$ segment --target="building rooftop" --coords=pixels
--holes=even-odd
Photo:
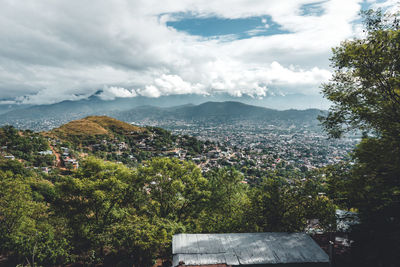
[[[218,234],[178,234],[173,236],[172,246],[173,258],[173,266],[184,265],[188,266],[209,265],[224,264],[232,266],[243,265],[259,265],[305,263],[310,263],[314,265],[321,262],[321,266],[328,266],[329,260],[328,256],[311,237],[304,233],[274,233],[240,233]]]

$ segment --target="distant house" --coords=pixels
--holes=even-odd
[[[53,154],[52,150],[45,150],[47,151],[42,151],[38,152],[38,154],[43,155],[52,155]]]
[[[15,160],[15,157],[12,155],[5,155],[4,158],[7,159],[11,160]]]
[[[315,242],[311,237],[304,233],[276,233],[240,233],[218,234],[178,234],[173,236],[172,246],[173,258],[173,267],[180,266],[204,266],[204,265],[217,267],[226,266],[254,266],[258,267],[271,266],[296,266],[309,267],[329,266],[329,257]]]
[[[119,150],[124,150],[128,148],[127,144],[124,142],[122,142],[118,144]]]
[[[68,158],[64,160],[64,163],[66,167],[70,169],[77,170],[79,168],[79,164],[77,160],[76,159]]]
[[[41,167],[42,172],[47,173],[49,173],[50,169],[49,167]]]

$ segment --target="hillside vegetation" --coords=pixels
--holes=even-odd
[[[2,189],[0,193],[0,261],[6,262],[8,266],[58,266],[70,264],[81,264],[85,266],[152,266],[155,259],[171,260],[171,239],[173,234],[184,232],[216,232],[302,231],[307,227],[307,218],[319,218],[322,228],[334,223],[334,207],[331,200],[318,194],[327,190],[321,184],[322,177],[295,171],[280,173],[272,171],[263,173],[254,183],[250,183],[249,175],[239,172],[233,167],[199,168],[202,163],[212,162],[218,163],[216,156],[224,148],[210,141],[202,142],[191,136],[172,135],[169,131],[155,127],[140,128],[105,116],[92,116],[70,122],[50,132],[37,133],[27,130],[23,131],[7,126],[0,129],[0,185]],[[309,180],[301,181],[306,175],[310,176]],[[280,207],[278,211],[270,208],[274,206]]]

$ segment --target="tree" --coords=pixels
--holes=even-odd
[[[245,216],[245,212],[249,205],[249,199],[247,195],[248,191],[248,185],[242,183],[243,177],[236,169],[220,168],[219,169],[209,171],[206,176],[210,193],[211,193],[200,221],[201,227],[203,232],[221,233],[232,232],[242,232],[246,231],[248,222]]]
[[[55,203],[56,208],[60,215],[62,214],[68,221],[69,225],[73,232],[73,242],[77,250],[83,252],[95,251],[98,257],[104,257],[104,248],[111,243],[110,233],[112,226],[124,220],[130,211],[134,211],[137,204],[142,199],[138,193],[140,185],[135,182],[135,176],[132,171],[120,164],[105,162],[99,159],[93,158],[89,158],[83,162],[80,170],[71,177],[65,176],[56,186],[58,193],[58,198]]]
[[[32,193],[29,184],[23,177],[14,174],[10,172],[0,172],[0,250],[6,252],[19,263],[26,263],[30,266],[36,266],[36,264],[48,264],[64,263],[69,254],[70,246],[62,227],[62,222],[52,217],[47,206],[42,202],[37,202],[32,199]]]
[[[177,159],[161,158],[154,158],[138,169],[138,174],[139,180],[144,181],[149,203],[149,212],[154,216],[175,221],[179,221],[187,225],[198,217],[199,213],[204,207],[206,201],[209,196],[209,191],[207,191],[207,180],[202,176],[199,168],[191,162],[181,161]]]
[[[16,160],[0,160],[0,170],[5,172],[9,171],[16,175],[28,176],[31,172],[26,169],[23,164]]]
[[[56,209],[67,221],[72,233],[72,241],[75,249],[74,253],[90,264],[102,263],[108,266],[152,266],[156,257],[164,258],[170,255],[170,247],[172,236],[175,232],[182,232],[185,228],[183,222],[189,224],[196,213],[196,201],[201,204],[204,191],[200,190],[206,182],[196,166],[190,163],[167,159],[155,159],[140,167],[136,171],[128,168],[123,165],[104,161],[92,157],[85,160],[79,170],[70,177],[64,177],[56,185],[58,196],[55,202]]]
[[[171,244],[172,236],[175,232],[179,232],[183,230],[180,224],[159,218],[149,218],[145,216],[138,216],[131,213],[126,219],[119,223],[112,226],[111,233],[112,244],[115,251],[115,257],[111,257],[110,266],[115,266],[117,262],[121,262],[119,266],[153,266],[156,257],[163,259],[169,259],[172,252],[171,249]]]
[[[332,80],[322,86],[322,90],[326,98],[333,102],[327,117],[321,119],[325,128],[333,137],[339,137],[345,130],[359,129],[366,131],[372,131],[378,134],[387,134],[399,137],[400,126],[400,29],[398,15],[385,15],[380,11],[370,11],[365,12],[366,37],[362,39],[349,40],[344,42],[340,46],[333,49],[332,65],[335,70]]]
[[[344,209],[351,209],[352,207],[350,202],[350,198],[349,189],[351,180],[351,176],[350,169],[351,171],[351,166],[348,161],[336,164],[327,166],[327,167],[320,169],[318,175],[324,175],[326,182],[327,188],[327,195],[339,208]]]
[[[328,231],[330,227],[335,224],[335,207],[329,199],[323,196],[319,196],[319,183],[310,179],[305,182],[295,182],[295,184],[289,184],[285,180],[276,177],[264,179],[260,185],[252,190],[250,197],[251,201],[250,207],[247,212],[249,220],[253,223],[253,231],[271,232],[269,231],[289,232],[304,231],[307,225],[307,219],[319,219],[319,224]]]
[[[323,92],[326,97],[333,102],[328,115],[321,120],[325,128],[332,137],[340,137],[345,131],[360,130],[364,132],[363,139],[353,153],[353,160],[354,164],[349,171],[349,176],[346,180],[346,192],[333,193],[337,195],[347,196],[349,204],[358,209],[361,220],[361,224],[354,228],[353,235],[355,242],[353,248],[353,257],[358,260],[355,264],[366,266],[394,266],[399,263],[400,239],[400,37],[399,14],[385,14],[381,11],[371,11],[364,12],[365,24],[365,38],[346,41],[333,50],[332,64],[335,70],[332,80],[328,83],[323,85]]]

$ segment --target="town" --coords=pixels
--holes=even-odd
[[[188,156],[184,150],[177,150],[175,157],[192,160],[198,163],[204,171],[214,167],[228,166],[250,166],[256,169],[266,169],[271,170],[282,167],[294,169],[314,169],[349,159],[349,153],[361,139],[359,134],[349,134],[341,139],[329,139],[319,125],[291,125],[287,127],[283,125],[257,124],[250,122],[243,122],[231,124],[202,123],[196,122],[190,123],[184,122],[170,122],[146,121],[146,123],[171,130],[173,134],[180,136],[193,136],[209,145],[204,150],[208,153]],[[163,153],[158,156],[167,155]]]
[[[39,164],[33,164],[32,168],[39,168],[45,172],[49,172],[55,167],[65,170],[76,170],[79,166],[79,161],[89,155],[93,155],[106,160],[118,162],[133,167],[153,157],[170,157],[192,161],[204,172],[226,166],[235,168],[246,175],[245,182],[255,181],[269,171],[296,171],[301,173],[343,161],[350,160],[348,154],[360,140],[359,135],[349,135],[341,139],[329,139],[319,125],[276,125],[247,122],[219,124],[213,123],[186,122],[169,124],[165,122],[161,123],[147,121],[151,126],[137,124],[143,129],[141,133],[132,132],[126,135],[110,136],[105,135],[101,138],[93,138],[88,135],[86,140],[72,139],[73,141],[60,140],[56,135],[43,134],[49,145],[46,149],[35,152],[37,157],[46,158],[46,160],[36,160]],[[3,156],[10,159],[15,156],[3,146],[2,151]],[[61,127],[70,127],[77,121],[73,121]],[[164,128],[154,127],[156,125]],[[162,129],[166,128],[172,131]]]

